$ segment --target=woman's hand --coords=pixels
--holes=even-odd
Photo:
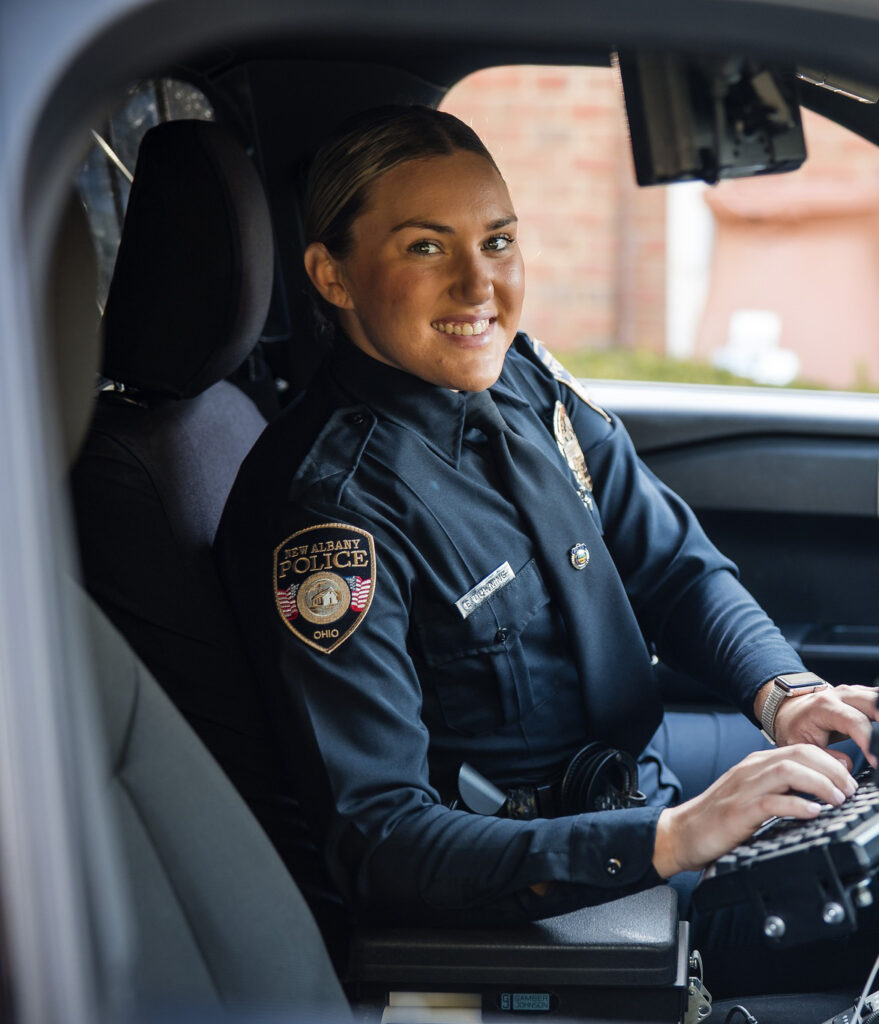
[[[700,795],[678,806],[665,809],[658,818],[653,863],[657,873],[666,878],[680,871],[701,869],[745,840],[767,819],[773,816],[787,816],[804,819],[814,818],[820,811],[820,804],[795,793],[808,793],[824,803],[837,805],[856,791],[857,784],[840,761],[815,745],[804,743],[752,753],[718,779]]]
[[[849,737],[860,747],[872,765],[876,767],[876,758],[870,753],[871,721],[879,721],[876,688],[861,686],[839,685],[783,701],[777,712],[774,729],[779,747],[802,742],[826,747],[828,743]],[[846,755],[838,752],[830,752],[850,768],[851,764]],[[759,696],[765,700],[765,686]]]

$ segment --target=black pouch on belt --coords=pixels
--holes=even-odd
[[[636,761],[626,752],[593,741],[572,756],[560,779],[541,786],[518,786],[504,792],[487,780],[466,763],[462,764],[458,777],[460,804],[477,813],[523,820],[558,817],[580,813],[643,806],[647,799],[638,789],[638,769]]]

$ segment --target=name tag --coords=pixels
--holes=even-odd
[[[455,602],[456,607],[465,619],[489,597],[516,577],[509,563],[505,562],[491,573]]]

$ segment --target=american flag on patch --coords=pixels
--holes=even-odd
[[[276,593],[278,605],[284,617],[289,621],[291,621],[298,617],[298,609],[295,598],[300,584],[292,584],[288,589],[278,589]]]
[[[364,579],[358,576],[345,577],[346,582],[351,590],[351,600],[350,609],[356,612],[362,612],[368,603],[371,585],[371,578]]]

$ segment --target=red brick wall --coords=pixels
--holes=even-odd
[[[639,190],[634,183],[622,104],[614,73],[608,68],[518,67],[490,69],[471,76],[452,89],[442,106],[473,126],[489,147],[507,181],[520,219],[520,238],[526,261],[528,287],[522,325],[557,351],[618,345],[664,350],[665,286],[665,203],[663,190]]]
[[[485,70],[467,78],[450,92],[443,106],[472,125],[487,143],[507,181],[521,221],[521,242],[526,260],[528,289],[522,325],[557,351],[617,346],[665,352],[665,189],[638,189],[634,183],[622,104],[614,72],[607,68],[516,67]],[[803,169],[791,175],[721,183],[716,194],[775,193],[773,204],[784,205],[784,189],[802,190],[804,183],[835,183],[843,191],[879,183],[879,149],[807,110],[804,114],[809,157]],[[829,296],[818,269],[816,281],[790,281],[789,267],[779,266],[779,284],[761,281],[779,301],[795,304],[798,323],[823,323]],[[747,274],[736,272],[729,286],[736,304],[766,306],[762,296],[748,294]],[[766,249],[759,230],[753,232],[755,253]],[[842,306],[857,306],[857,296],[840,296]],[[702,334],[701,353],[706,358],[711,347]],[[786,335],[784,344],[796,347],[797,339]],[[815,302],[813,317],[805,306]]]

